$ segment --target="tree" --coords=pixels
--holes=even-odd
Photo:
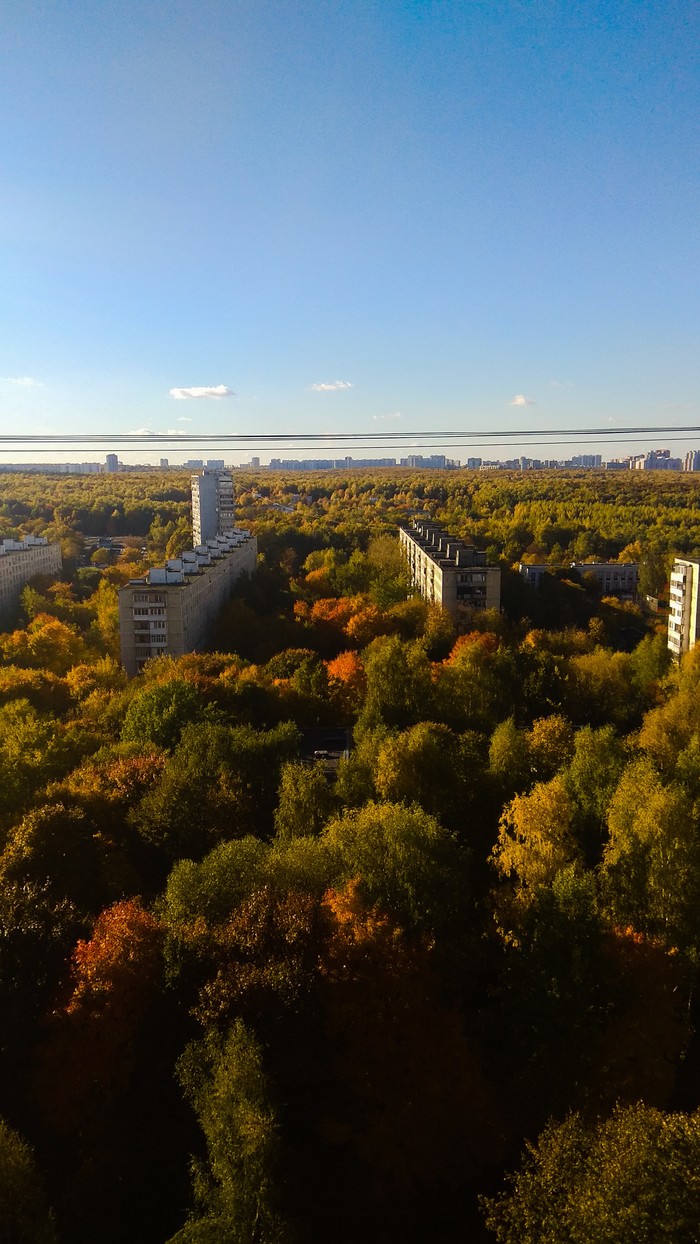
[[[43,805],[30,811],[10,833],[6,846],[0,857],[0,881],[14,884],[28,883],[47,887],[54,902],[66,898],[84,912],[96,911],[105,897],[105,884],[102,872],[104,849],[97,839],[92,825],[80,809],[68,807],[61,803]]]
[[[0,1236],[5,1244],[58,1244],[52,1215],[49,1211],[41,1177],[30,1149],[17,1133],[10,1128],[4,1121],[0,1119]]]
[[[572,827],[586,859],[591,866],[600,861],[603,844],[607,834],[607,813],[610,802],[626,762],[625,748],[613,726],[607,725],[595,730],[587,725],[575,732],[573,757],[561,775],[572,805]]]
[[[373,640],[364,654],[367,688],[362,720],[368,726],[385,725],[404,728],[424,719],[432,701],[432,682],[429,663],[424,650],[419,643],[408,644],[393,636]]]
[[[638,930],[662,936],[668,944],[684,947],[697,946],[700,935],[700,834],[692,801],[686,790],[678,785],[663,786],[652,764],[645,758],[630,764],[623,774],[611,802],[608,814],[610,836],[604,852],[602,874],[611,911],[617,922],[632,925]]]
[[[484,1202],[487,1225],[501,1244],[608,1244],[695,1244],[700,1216],[700,1115],[664,1114],[641,1104],[616,1108],[608,1119],[588,1129],[578,1114],[571,1115],[562,1123],[549,1122],[535,1145],[528,1145],[520,1170],[510,1177],[512,1192]]]
[[[465,1031],[461,1014],[445,1005],[429,939],[408,938],[391,918],[361,902],[359,881],[326,892],[321,910],[323,935],[319,968],[324,1040],[320,1053],[320,1077],[311,1105],[323,1145],[319,1157],[331,1183],[330,1204],[340,1200],[343,1216],[352,1222],[351,1239],[363,1239],[380,1224],[381,1238],[400,1238],[399,1227],[428,1193],[432,1209],[439,1195],[459,1188],[500,1155],[500,1107]]]
[[[469,910],[469,892],[466,855],[453,834],[444,828],[432,817],[417,807],[407,808],[400,804],[370,803],[360,810],[347,812],[326,827],[321,840],[335,856],[338,880],[347,881],[359,876],[361,897],[369,904],[375,904],[392,915],[406,931],[433,932],[459,927]]]
[[[182,679],[173,679],[141,691],[130,703],[123,725],[121,736],[124,741],[149,742],[165,748],[171,748],[177,743],[185,726],[207,714],[195,687],[189,682]]]
[[[291,838],[317,835],[330,816],[333,801],[322,762],[311,766],[302,762],[288,761],[282,766],[279,790],[279,800],[275,815],[275,832],[279,838]]]
[[[133,1236],[136,1221],[141,1239],[160,1239],[178,1223],[177,1204],[186,1193],[181,1149],[185,1141],[179,1095],[172,1079],[176,1053],[182,1047],[179,1027],[164,990],[163,927],[134,900],[121,902],[100,914],[89,937],[79,941],[72,958],[69,992],[53,1009],[43,1027],[36,1062],[33,1093],[46,1140],[54,1146],[54,1165],[62,1174],[62,1193],[56,1204],[62,1237],[83,1244],[99,1239],[112,1244]]]
[[[527,732],[517,728],[514,718],[510,718],[496,726],[492,734],[489,749],[489,770],[498,783],[500,790],[508,795],[527,789],[533,783],[532,759]]]
[[[464,829],[465,806],[471,786],[475,785],[472,767],[473,755],[464,756],[461,737],[444,725],[428,721],[424,721],[400,733],[388,735],[378,748],[375,767],[375,787],[380,798],[388,802],[420,805],[423,809],[455,830]]]
[[[550,885],[561,869],[580,860],[580,851],[571,831],[572,809],[563,780],[558,776],[547,783],[537,783],[528,794],[516,796],[505,808],[500,823],[498,840],[493,852],[492,861],[501,877],[514,878],[515,892],[518,902],[527,904],[540,886]]]
[[[0,780],[3,792],[3,811],[6,816],[16,814],[29,802],[31,795],[51,777],[57,777],[73,758],[56,722],[47,715],[39,713],[25,698],[11,700],[0,708]]]
[[[18,665],[47,670],[62,676],[74,665],[88,660],[90,655],[89,649],[79,634],[77,627],[64,623],[46,613],[40,613],[30,622],[26,629],[0,637],[0,649],[5,660]]]
[[[273,820],[282,763],[298,755],[299,733],[291,723],[285,723],[269,731],[258,731],[245,726],[231,728],[209,722],[185,727],[158,784],[146,794],[130,815],[131,822],[146,841],[157,847],[164,861],[170,864],[182,857],[201,858],[219,840],[253,834],[262,838],[271,837],[273,830]]]
[[[277,1117],[260,1047],[239,1019],[223,1038],[213,1033],[189,1046],[178,1065],[179,1080],[202,1128],[207,1148],[207,1162],[193,1161],[194,1193],[198,1210],[168,1244],[215,1244],[280,1244],[291,1239],[291,1233],[279,1211],[278,1172],[280,1153]]]

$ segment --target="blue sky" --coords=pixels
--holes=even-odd
[[[698,31],[695,5],[673,2],[480,2],[209,0],[178,2],[5,0],[1,10],[0,129],[0,433],[179,431],[209,433],[419,432],[448,429],[615,427],[698,423]],[[230,396],[171,396],[171,391],[222,387]],[[195,457],[196,447],[175,446],[154,456]],[[255,444],[224,456],[238,461],[256,452]],[[452,451],[505,457],[486,448]],[[538,451],[544,456],[567,456],[563,447]],[[326,456],[287,450],[279,456]]]

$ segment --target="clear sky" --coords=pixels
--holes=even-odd
[[[673,0],[501,0],[84,0],[5,0],[0,10],[0,246],[0,433],[169,431],[303,433],[700,424],[698,325],[698,89],[698,6]],[[511,456],[509,450],[447,449],[456,455]],[[201,456],[194,445],[154,456]],[[543,456],[569,456],[562,447],[538,451]],[[278,456],[327,456],[321,449]]]

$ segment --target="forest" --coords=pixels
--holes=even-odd
[[[3,475],[0,538],[38,533],[63,544],[62,580],[31,580],[0,642],[0,1238],[15,1244],[367,1244],[474,1241],[478,1244],[692,1244],[700,1217],[700,648],[674,666],[667,655],[663,598],[673,554],[700,557],[700,488],[692,475],[588,472],[432,472],[389,469],[300,475],[236,471],[238,523],[257,533],[260,563],[223,610],[207,651],[154,659],[132,680],[120,668],[116,592],[127,580],[191,545],[188,476],[180,472],[74,477]],[[399,554],[397,528],[423,516],[485,550],[502,571],[502,610],[450,616],[413,594]],[[599,560],[640,563],[640,602],[601,597],[596,581],[569,564]],[[352,743],[332,769],[308,741],[341,728]],[[536,589],[517,573],[517,561],[549,562],[553,573]]]

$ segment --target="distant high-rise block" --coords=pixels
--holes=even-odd
[[[119,467],[118,457],[117,454],[111,453],[106,455],[105,464],[105,471],[108,473],[113,473],[118,471]]]
[[[165,469],[169,467],[169,462],[168,458],[161,458],[159,464],[161,469]]]
[[[233,479],[229,471],[212,471],[206,468],[191,477],[193,537],[195,547],[203,544],[219,535],[226,535],[235,527],[235,499]]]
[[[675,558],[670,578],[668,632],[668,649],[678,658],[694,648],[700,636],[700,561],[692,559]]]

